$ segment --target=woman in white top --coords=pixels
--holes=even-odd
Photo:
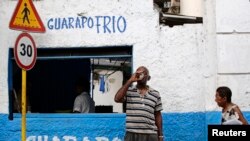
[[[237,105],[231,102],[231,98],[232,94],[231,90],[227,87],[225,86],[221,86],[223,87],[218,87],[216,91],[215,100],[218,105],[218,106],[222,107],[222,115],[221,124],[224,125],[228,124],[233,125],[248,125],[248,123],[240,109]]]

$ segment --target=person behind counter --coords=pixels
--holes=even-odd
[[[74,103],[73,112],[76,113],[94,113],[95,111],[95,103],[91,97],[90,96],[89,92],[90,88],[90,84],[88,80],[84,79],[78,79],[76,83],[76,93],[79,95],[75,98]]]

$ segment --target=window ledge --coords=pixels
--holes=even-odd
[[[195,24],[197,23],[201,23],[203,22],[203,18],[201,17],[189,16],[183,15],[179,15],[167,13],[161,12],[160,17],[160,23],[166,25],[170,25],[168,26],[173,27],[175,25],[182,25],[187,23],[191,23]]]
[[[99,114],[95,113],[67,113],[69,114],[63,113],[55,113],[57,114],[53,113],[49,114],[43,113],[27,113],[26,116],[26,118],[125,118],[126,116],[126,114],[124,113],[97,113]],[[14,119],[17,118],[22,118],[22,114],[18,113],[14,113],[16,114],[12,114],[14,115]]]

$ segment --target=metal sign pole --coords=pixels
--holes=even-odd
[[[22,129],[22,141],[26,141],[26,70],[22,69],[22,121],[21,125]]]

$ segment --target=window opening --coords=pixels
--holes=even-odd
[[[31,113],[72,113],[74,100],[76,96],[74,92],[74,85],[78,77],[82,77],[88,78],[91,84],[90,87],[90,91],[91,97],[95,100],[96,108],[96,113],[114,113],[123,112],[123,105],[113,102],[114,96],[116,92],[117,86],[121,86],[123,83],[131,73],[132,57],[132,47],[128,46],[123,46],[121,47],[101,47],[91,48],[87,47],[83,48],[59,48],[55,49],[47,48],[37,49],[37,58],[35,66],[31,70],[27,71],[27,106]],[[14,59],[13,53],[13,49],[10,49],[9,56],[9,81],[10,113],[9,118],[13,119],[13,113],[18,113],[22,110],[20,108],[21,96],[21,70],[17,65]],[[101,80],[100,76],[104,76],[106,84],[102,91],[100,85]],[[119,82],[121,84],[115,84]]]

